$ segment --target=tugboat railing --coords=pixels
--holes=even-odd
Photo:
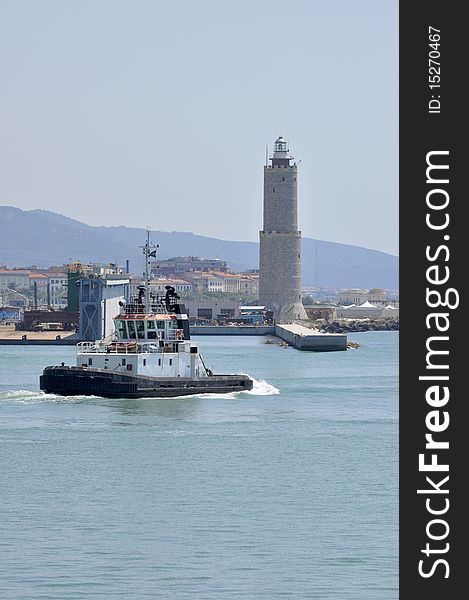
[[[143,314],[149,314],[145,307],[145,305],[134,302],[132,303],[126,304],[121,307],[120,314],[124,315]],[[165,304],[161,301],[153,302],[149,305],[149,309],[150,313],[159,314],[169,314]]]
[[[77,344],[77,354],[128,354],[151,353],[160,353],[165,351],[165,347],[160,347],[157,340],[154,342],[114,342],[110,343],[90,342],[81,342]],[[167,340],[171,342],[175,340]]]

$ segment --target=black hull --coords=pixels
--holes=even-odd
[[[45,368],[43,373],[40,377],[40,389],[47,393],[51,393],[65,396],[84,395],[92,395],[110,398],[136,398],[149,397],[162,398],[209,393],[226,393],[252,390],[253,382],[247,375],[214,375],[198,380],[180,377],[174,378],[157,378],[140,375],[131,375],[124,373],[117,373],[102,369],[82,367],[51,366]]]

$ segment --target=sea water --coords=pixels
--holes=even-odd
[[[153,599],[158,600],[271,600],[284,599],[379,600],[398,599],[398,568],[398,332],[369,332],[350,336],[361,348],[345,352],[311,353],[266,343],[263,337],[198,337],[206,365],[218,373],[245,372],[256,379],[253,392],[171,399],[105,399],[97,397],[63,398],[38,392],[38,377],[45,365],[74,362],[74,347],[0,346],[0,441],[1,463],[0,502],[0,597],[9,600]]]

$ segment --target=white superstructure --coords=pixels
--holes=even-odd
[[[199,354],[197,345],[189,340],[184,339],[184,328],[182,321],[188,322],[187,315],[170,313],[162,314],[130,314],[125,312],[114,318],[116,330],[112,340],[79,343],[77,347],[77,366],[107,369],[116,372],[124,372],[134,375],[143,375],[155,377],[190,377],[194,378],[207,377],[208,373]]]

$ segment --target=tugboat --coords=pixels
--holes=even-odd
[[[215,375],[205,365],[196,343],[191,341],[188,315],[174,287],[167,285],[164,297],[150,293],[148,260],[156,255],[156,246],[150,244],[148,231],[147,238],[143,251],[145,262],[144,285],[139,287],[138,295],[127,302],[120,302],[121,311],[114,319],[115,330],[111,338],[92,342],[82,342],[77,345],[77,366],[47,366],[40,377],[40,389],[46,392],[65,396],[78,395],[93,395],[111,398],[172,397],[197,394],[247,391],[253,389],[253,380],[246,375]]]

